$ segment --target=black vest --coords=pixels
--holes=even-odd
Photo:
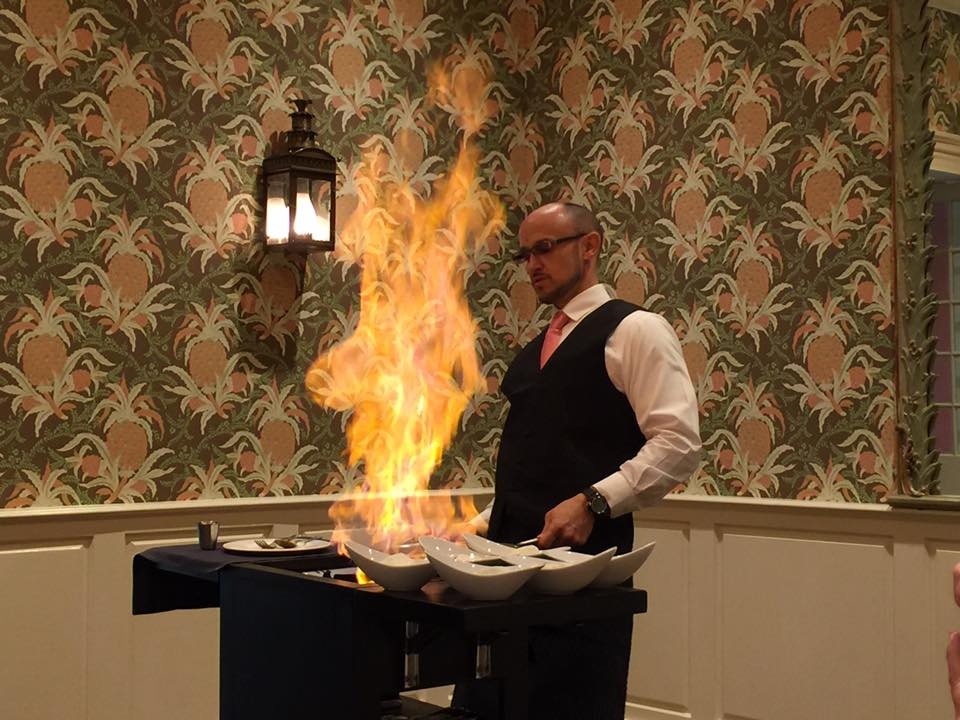
[[[539,535],[548,510],[616,471],[623,462],[636,455],[645,441],[627,398],[610,382],[605,365],[605,342],[625,317],[640,308],[624,301],[610,300],[586,316],[560,345],[542,369],[538,365],[545,332],[519,351],[503,379],[502,388],[511,405],[501,438],[496,473],[496,495],[489,528],[490,539],[512,543]],[[629,513],[612,520],[598,519],[587,543],[579,550],[595,553],[616,545],[621,553],[633,549],[633,516]]]

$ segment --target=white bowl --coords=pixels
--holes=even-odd
[[[560,595],[573,593],[587,586],[596,579],[607,566],[616,552],[616,548],[612,547],[596,555],[583,554],[560,549],[546,550],[534,555],[529,559],[544,559],[545,563],[540,572],[531,580],[531,588],[540,593]]]
[[[359,568],[375,582],[387,590],[404,591],[412,591],[418,589],[435,576],[434,568],[427,558],[416,559],[404,554],[392,554],[384,553],[349,539],[344,544],[349,556]]]
[[[383,553],[385,549],[381,543],[374,542],[375,535],[365,528],[343,528],[339,530],[329,530],[321,531],[316,535],[318,539],[322,539],[333,543],[335,537],[337,542],[342,542],[351,541],[358,544],[380,550]],[[418,544],[408,540],[398,546],[399,551],[405,552],[409,549],[414,549],[419,550]]]
[[[490,601],[506,599],[518,591],[524,584],[538,573],[545,561],[522,557],[496,557],[452,550],[460,547],[435,537],[422,537],[419,541],[437,573],[454,589],[471,599]]]
[[[612,558],[608,564],[591,584],[591,587],[611,587],[622,583],[635,574],[651,554],[655,546],[656,542],[651,542],[635,550]]]
[[[435,536],[423,536],[417,540],[426,552],[428,546],[433,553],[474,562],[489,560],[493,557],[490,553],[476,552],[467,547]]]
[[[468,548],[478,553],[486,554],[501,557],[521,555],[519,556],[532,556],[540,554],[541,550],[536,545],[528,545],[520,547],[514,547],[510,545],[502,544],[474,534],[466,534],[462,537]],[[558,550],[569,550],[569,546],[564,546],[553,549]]]

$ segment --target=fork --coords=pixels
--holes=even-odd
[[[315,539],[309,536],[299,535],[285,537],[272,539],[260,538],[255,539],[256,544],[260,547],[266,549],[274,549],[281,548],[288,549],[292,547],[296,547],[301,542],[305,543]]]

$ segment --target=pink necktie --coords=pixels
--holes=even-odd
[[[540,355],[540,367],[543,367],[559,345],[561,340],[562,330],[565,325],[570,322],[570,318],[562,312],[557,312],[552,319],[545,336]]]

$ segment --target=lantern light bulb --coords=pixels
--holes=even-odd
[[[294,223],[294,233],[297,235],[305,235],[316,236],[318,222],[316,213],[308,193],[304,192],[298,192],[296,198],[296,209]]]
[[[287,241],[289,230],[289,211],[286,204],[282,198],[268,198],[266,212],[266,234],[268,243],[282,243]]]

